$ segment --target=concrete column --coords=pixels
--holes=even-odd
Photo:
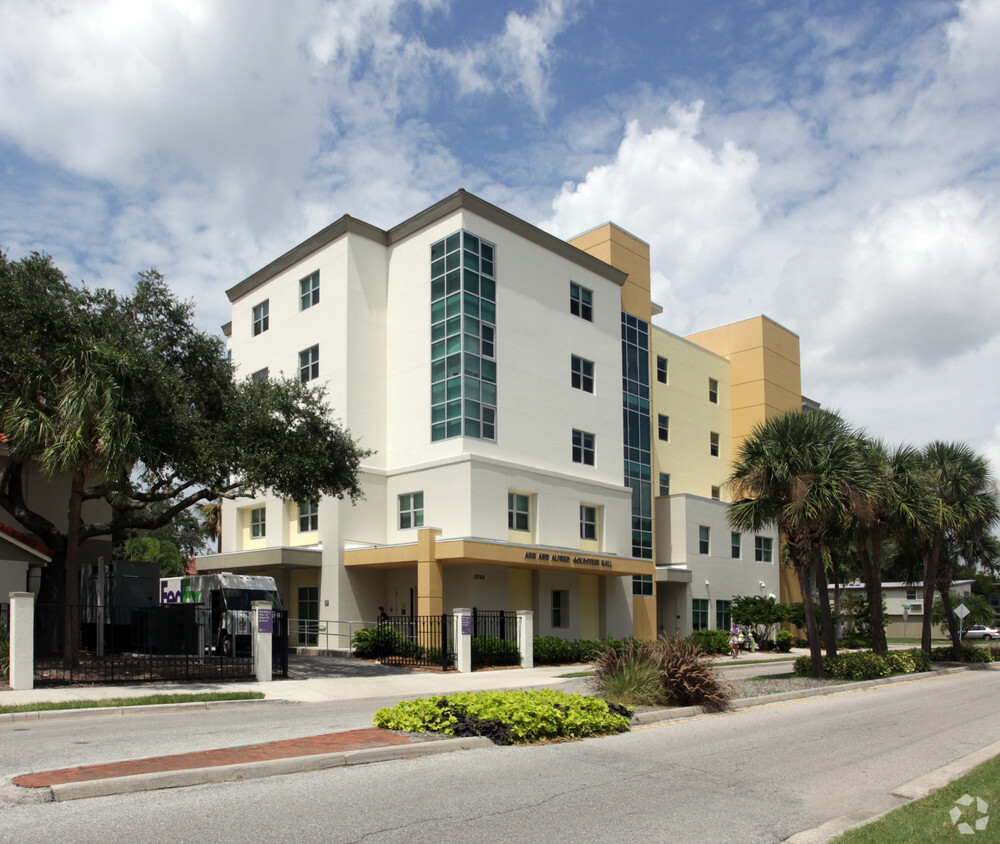
[[[425,528],[418,531],[417,554],[417,597],[416,616],[440,616],[443,612],[443,579],[442,566],[436,559],[436,537],[441,534],[441,529]]]
[[[517,639],[518,647],[521,657],[521,668],[533,668],[533,636],[534,624],[532,611],[520,610],[517,614]]]
[[[34,620],[35,594],[27,592],[10,592],[10,601],[9,630],[9,684],[13,690],[31,690],[34,686]]]
[[[252,613],[252,633],[254,668],[255,677],[258,682],[270,682],[272,678],[272,649],[273,611],[271,601],[255,601],[251,603]]]
[[[456,670],[463,673],[470,673],[472,669],[472,612],[470,608],[458,608],[453,611],[454,615],[455,635],[454,641],[456,658],[455,662]]]

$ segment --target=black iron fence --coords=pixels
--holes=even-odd
[[[45,604],[35,606],[35,685],[88,684],[108,684],[138,682],[222,682],[254,679],[250,632],[229,634],[211,609],[191,604],[181,604],[134,607],[79,606],[66,608]],[[287,612],[275,611],[272,646],[272,670],[275,676],[287,677]],[[76,634],[77,658],[66,659],[65,631],[68,625]],[[244,619],[235,629],[249,631],[249,619]]]
[[[363,640],[362,647],[355,646],[355,652],[361,657],[363,649],[385,664],[414,667],[432,667],[448,670],[454,666],[454,654],[451,645],[452,616],[443,614],[439,616],[393,616],[379,623],[376,627],[357,632],[355,641]]]
[[[472,610],[472,668],[520,664],[520,655],[517,642],[517,613],[499,610],[478,610],[475,606]]]

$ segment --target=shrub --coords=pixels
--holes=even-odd
[[[523,691],[463,693],[401,702],[395,706],[378,710],[372,720],[376,727],[413,732],[436,732],[452,735],[485,735],[498,744],[506,744],[564,737],[581,737],[623,732],[628,731],[631,714],[616,707],[614,712],[604,700],[548,689]]]
[[[996,662],[1000,662],[1000,646],[996,645],[990,645],[982,648],[990,653],[991,661]]]
[[[859,681],[876,679],[889,676],[891,672],[890,666],[884,658],[870,651],[839,654],[831,659],[824,659],[824,669],[829,676],[850,681]]]
[[[480,636],[472,639],[472,667],[479,667],[509,665],[519,665],[521,657],[515,641],[509,641],[490,636]]]
[[[701,629],[695,631],[688,637],[691,642],[707,654],[728,654],[730,649],[729,644],[729,634],[723,630]]]
[[[890,651],[885,658],[892,674],[909,674],[916,672],[916,666],[913,658],[908,652],[894,651]]]
[[[866,648],[870,648],[872,644],[871,638],[858,633],[851,633],[842,637],[838,643],[840,647],[851,649]]]
[[[534,663],[539,664],[572,664],[592,661],[597,653],[610,647],[615,648],[622,647],[631,639],[607,639],[600,641],[587,640],[569,641],[558,637],[548,636],[535,636],[533,641],[534,653]]]
[[[652,642],[636,642],[625,645],[609,646],[599,652],[594,661],[595,675],[593,683],[599,694],[607,700],[628,706],[666,704],[667,700],[660,681],[660,674]]]
[[[973,645],[966,644],[961,647],[965,662],[974,663],[985,663],[993,661],[992,648],[980,647]],[[942,661],[945,662],[956,661],[954,651],[952,645],[935,647],[931,651],[930,656],[932,660],[938,662]]]
[[[372,659],[388,656],[404,656],[408,657],[421,656],[424,650],[420,645],[407,639],[404,635],[396,631],[392,627],[385,625],[358,630],[352,638],[352,647],[354,655],[363,659]]]
[[[793,665],[793,673],[798,676],[812,676],[812,664],[810,656],[803,656],[796,659]]]
[[[668,700],[678,705],[697,705],[708,711],[721,711],[728,707],[728,688],[710,662],[704,659],[704,652],[687,640],[679,638],[660,638],[654,644],[661,684]]]
[[[914,665],[914,671],[920,673],[932,670],[932,662],[931,657],[918,647],[897,653],[904,653],[912,658]]]
[[[782,629],[776,634],[775,645],[776,649],[781,652],[786,653],[790,652],[794,641],[794,637],[790,631]]]

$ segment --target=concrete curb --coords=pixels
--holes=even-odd
[[[494,746],[490,740],[482,737],[472,737],[417,742],[410,744],[277,759],[228,765],[107,778],[35,788],[15,786],[11,777],[5,778],[0,786],[0,799],[16,803],[63,802],[80,799],[259,778],[286,774],[308,772],[337,767],[427,756]]]
[[[287,704],[286,700],[261,698],[248,700],[195,701],[177,703],[144,704],[138,703],[131,705],[108,707],[84,707],[68,709],[40,710],[33,710],[0,714],[0,720],[21,721],[33,721],[72,717],[93,717],[119,714],[123,716],[169,711],[174,712],[188,710],[205,710],[252,704]]]

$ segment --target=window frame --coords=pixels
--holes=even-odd
[[[402,530],[409,530],[422,528],[424,524],[424,492],[420,490],[397,495],[397,529]]]
[[[700,525],[698,527],[698,543],[699,555],[710,555],[711,551],[711,531],[710,526]]]
[[[552,629],[569,629],[569,590],[552,589],[551,592],[551,615],[550,619]]]
[[[657,440],[665,442],[670,442],[669,435],[669,423],[670,419],[669,415],[663,414],[657,414]]]
[[[252,307],[252,335],[257,336],[269,330],[269,299],[266,299]]]
[[[718,432],[710,431],[710,456],[716,457],[720,457],[720,436]]]
[[[769,563],[773,562],[773,538],[759,535],[755,535],[755,539],[754,556],[755,562]],[[765,555],[768,559],[763,559]]]
[[[590,394],[594,394],[594,363],[584,358],[575,355],[571,355],[571,386],[574,388]]]
[[[731,531],[731,559],[742,559],[742,533],[740,532]]]
[[[664,384],[669,384],[669,365],[668,358],[657,356],[656,363],[657,382]]]
[[[732,622],[731,615],[731,600],[723,599],[716,599],[716,629],[730,631]]]
[[[251,540],[266,539],[266,506],[253,507],[250,512],[250,536]]]
[[[265,366],[265,367],[250,374],[250,379],[252,383],[259,383],[267,381],[269,377],[269,368]]]
[[[659,473],[658,485],[659,495],[670,495],[670,473]]]
[[[654,594],[653,589],[653,575],[647,574],[645,575],[633,575],[632,582],[632,592],[633,596],[651,596]]]
[[[523,533],[531,533],[531,494],[508,490],[508,530]],[[519,520],[524,525],[519,527]]]
[[[570,283],[570,313],[589,322],[593,322],[593,291],[572,281]]]
[[[318,269],[300,280],[299,307],[300,311],[306,310],[319,304],[320,300],[320,273]]]
[[[709,619],[709,599],[705,598],[692,598],[692,630],[708,629]]]
[[[591,541],[596,542],[598,539],[598,506],[580,503],[580,539],[584,541]],[[587,535],[588,529],[591,535]]]
[[[711,487],[710,496],[712,500],[721,500],[721,487],[712,485]]]
[[[318,531],[318,498],[313,500],[302,502],[297,502],[298,510],[298,529],[300,534],[305,533],[309,533]]]
[[[307,383],[319,377],[319,343],[299,352],[299,375],[301,383]]]
[[[596,448],[596,439],[593,433],[583,431],[579,429],[572,429],[572,462],[578,464],[591,466],[595,466]]]
[[[719,381],[713,378],[709,378],[709,391],[708,391],[710,403],[717,404],[719,403]]]

